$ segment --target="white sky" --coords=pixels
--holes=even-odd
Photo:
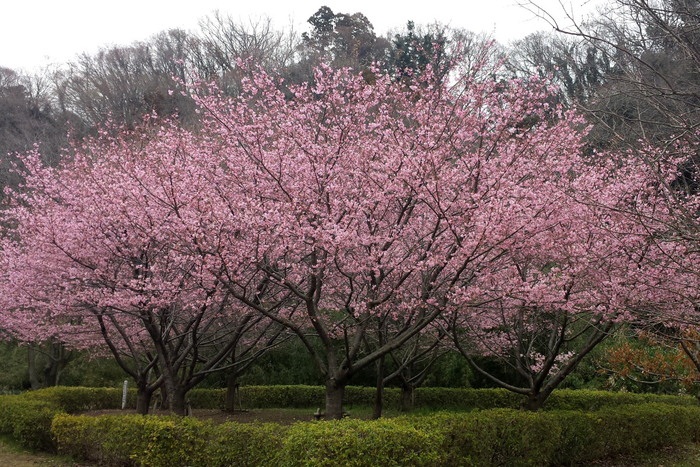
[[[73,59],[82,52],[91,53],[106,45],[126,45],[137,40],[143,40],[160,31],[172,28],[196,29],[198,20],[217,9],[245,21],[251,17],[270,16],[279,29],[293,22],[301,33],[307,29],[306,20],[323,5],[327,5],[336,13],[362,13],[373,23],[376,35],[384,35],[389,29],[402,28],[409,19],[418,24],[438,22],[475,31],[491,32],[502,43],[538,30],[548,29],[548,24],[516,4],[519,0],[404,0],[400,1],[370,0],[343,1],[339,0],[249,0],[244,2],[233,0],[3,0],[0,10],[0,66],[32,72],[50,64],[61,64]],[[564,5],[578,15],[591,9],[591,4],[601,0],[561,0]],[[553,12],[561,12],[560,0],[538,0],[538,4]]]

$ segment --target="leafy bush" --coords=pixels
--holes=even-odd
[[[225,399],[226,389],[193,389],[188,392],[186,397],[193,408],[204,409],[223,409],[225,404]]]
[[[57,386],[24,393],[23,397],[29,400],[38,400],[48,402],[57,407],[69,413],[76,413],[93,410],[117,409],[121,408],[122,398],[122,389],[114,388],[65,387]],[[133,389],[128,392],[127,402],[131,407],[135,407],[135,399],[136,393]]]
[[[416,392],[416,408],[435,410],[451,409],[456,410],[490,409],[495,408],[519,408],[525,397],[503,389],[418,388]],[[698,406],[697,399],[687,396],[666,396],[650,394],[618,393],[589,390],[560,390],[554,392],[545,404],[544,410],[596,410],[604,407],[635,404],[659,403],[688,406]],[[242,386],[240,390],[240,397],[244,406],[248,408],[311,408],[322,407],[324,403],[324,388],[319,386]],[[193,407],[205,409],[224,408],[225,389],[194,389],[187,394]],[[370,387],[359,387],[347,386],[345,392],[344,401],[347,406],[370,406],[374,403],[375,389]],[[395,409],[399,408],[400,390],[395,388],[386,388],[384,394],[384,407]]]
[[[191,418],[126,415],[91,417],[62,414],[55,417],[52,428],[60,453],[109,465],[130,465],[134,463],[153,467],[184,466],[191,465],[222,466],[237,465],[242,466],[273,465],[280,451],[285,428],[275,424],[250,424],[228,423],[216,426],[210,423]]]
[[[289,466],[334,466],[338,465],[359,467],[364,466],[430,466],[443,464],[443,455],[440,451],[441,437],[432,432],[420,430],[401,419],[386,419],[374,421],[346,420],[341,421],[297,423],[291,427],[285,439],[280,459],[280,465]]]
[[[524,396],[502,389],[418,388],[416,392],[416,408],[435,410],[464,410],[502,408],[519,408]],[[692,397],[666,396],[649,394],[616,393],[603,391],[581,390],[560,390],[553,393],[545,405],[544,410],[596,410],[603,407],[634,404],[660,403],[689,406],[697,406],[697,400]],[[325,397],[324,388],[320,386],[281,386],[242,386],[239,393],[243,406],[247,408],[310,408],[323,407]],[[97,401],[91,404],[97,408],[117,408],[121,400],[121,391],[116,389],[95,390],[91,388],[61,388],[57,396],[51,395],[67,411],[72,413],[87,409],[73,410],[93,397],[104,398],[104,402]],[[202,409],[223,409],[225,399],[225,389],[193,389],[187,395],[192,407]],[[375,388],[347,386],[345,392],[344,401],[347,406],[370,406],[374,403]],[[400,402],[400,390],[396,388],[386,388],[384,394],[384,407],[398,409]],[[134,394],[130,392],[129,405],[133,407]],[[34,392],[38,394],[51,394],[49,389]],[[70,395],[70,391],[79,391],[74,395]]]
[[[416,392],[416,407],[428,408],[436,410],[451,409],[459,409],[463,410],[478,409],[505,408],[518,408],[524,397],[515,393],[502,389],[466,389],[444,388],[418,388]]]
[[[51,422],[53,418],[61,410],[47,402],[36,400],[28,400],[20,396],[0,396],[0,433],[10,435],[21,445],[32,450],[53,451],[54,445],[51,436]]]
[[[552,465],[583,464],[606,457],[653,451],[663,447],[676,445],[700,439],[700,430],[694,422],[700,414],[700,407],[686,407],[661,404],[641,404],[605,408],[595,412],[569,411],[549,411],[535,413],[504,409],[498,409],[459,414],[441,413],[415,419],[417,428],[441,433],[444,444],[441,449],[447,455],[445,465]]]
[[[266,408],[274,407],[283,408],[302,408],[322,406],[325,399],[325,391],[323,387],[313,386],[252,386],[241,388],[241,398],[244,403],[248,403],[251,407]]]
[[[244,424],[231,422],[210,428],[209,436],[205,454],[206,463],[200,465],[223,467],[235,465],[240,467],[267,466],[278,464],[284,438],[289,428],[273,423],[258,423]]]
[[[657,403],[605,408],[595,412],[567,411],[557,411],[549,412],[558,418],[562,427],[559,454],[554,460],[558,464],[576,464],[585,463],[604,457],[654,451],[662,447],[667,447],[700,440],[700,429],[695,421],[700,415],[700,407],[684,407]]]
[[[204,450],[204,440],[194,427],[200,426],[204,423],[191,419],[168,417],[152,417],[136,415],[90,417],[90,416],[57,415],[53,422],[52,431],[57,443],[59,452],[79,458],[93,460],[108,465],[129,465],[133,460],[145,465],[187,465]]]
[[[189,465],[224,466],[230,465],[253,466],[279,465],[286,466],[327,466],[336,465],[359,466],[383,465],[390,466],[447,466],[460,465],[491,466],[540,466],[590,463],[604,457],[653,451],[662,447],[700,440],[700,429],[695,422],[700,416],[700,407],[686,407],[661,404],[643,404],[604,408],[595,412],[568,411],[526,412],[510,409],[496,409],[454,414],[445,412],[419,417],[403,417],[373,421],[349,420],[297,423],[289,427],[272,424],[252,424],[226,423],[219,426],[189,418],[142,416],[133,415],[92,417],[57,414],[52,429],[61,453],[110,465],[184,466]]]
[[[103,461],[103,457],[99,451],[101,450],[101,441],[104,437],[105,431],[103,427],[110,422],[108,416],[100,417],[74,416],[62,413],[56,415],[52,422],[51,432],[60,452],[69,454],[81,459],[90,459]],[[125,458],[128,459],[128,453]]]
[[[576,410],[593,411],[605,407],[609,407],[655,403],[661,403],[669,405],[692,406],[698,406],[698,400],[690,396],[680,396],[613,392],[592,390],[559,390],[553,392],[545,405],[545,409],[552,410]]]
[[[442,438],[440,451],[444,453],[444,465],[510,465],[514,466],[547,465],[557,448],[561,430],[557,417],[547,413],[524,412],[511,409],[494,409],[469,413],[454,414],[445,412],[415,419],[415,426],[422,430],[440,434]]]
[[[51,451],[54,446],[52,431],[60,452],[110,465],[239,465],[327,465],[334,464],[361,465],[365,462],[386,465],[539,465],[591,462],[602,457],[647,451],[690,441],[700,441],[700,408],[694,398],[631,394],[617,394],[598,391],[559,391],[552,394],[548,410],[536,413],[507,409],[488,409],[492,405],[519,406],[520,397],[498,389],[481,390],[419,389],[419,407],[445,406],[454,410],[478,408],[470,412],[436,414],[375,421],[348,420],[320,423],[301,423],[288,427],[272,424],[246,424],[228,423],[218,426],[188,418],[129,415],[93,417],[69,415],[63,412],[115,408],[121,405],[121,391],[117,389],[75,388],[50,388],[20,395],[0,396],[0,434],[10,435],[25,447]],[[259,407],[293,407],[307,408],[323,406],[323,388],[309,386],[241,387],[244,405]],[[224,390],[194,390],[190,399],[196,408],[222,407]],[[346,391],[346,404],[368,405],[373,399],[373,388],[351,388]],[[399,392],[387,391],[390,401],[397,402]]]

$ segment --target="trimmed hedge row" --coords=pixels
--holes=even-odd
[[[661,404],[644,404],[607,408],[588,413],[577,411],[524,412],[510,409],[496,409],[455,414],[446,412],[420,417],[404,417],[374,421],[349,420],[299,423],[286,427],[274,424],[243,424],[230,422],[220,425],[194,420],[169,417],[113,416],[92,417],[57,414],[52,429],[61,453],[110,465],[184,466],[191,465],[223,466],[230,465],[255,466],[273,465],[288,466],[452,466],[456,465],[493,466],[502,465],[517,466],[579,464],[610,456],[646,452],[669,446],[700,440],[700,427],[695,422],[700,415],[700,407],[686,407]]]
[[[517,408],[524,397],[502,389],[462,389],[440,388],[419,388],[416,392],[416,408],[439,409],[461,409],[465,410],[504,407]],[[253,408],[308,408],[323,407],[325,399],[325,388],[318,386],[244,386],[239,389],[239,394],[244,407]],[[215,409],[224,407],[225,389],[194,389],[187,394],[192,407]],[[370,406],[374,404],[375,389],[370,387],[358,387],[348,386],[345,391],[344,402],[347,406]],[[396,388],[384,388],[384,407],[398,409],[400,402],[400,390]]]
[[[20,445],[32,450],[40,450],[52,452],[54,447],[51,435],[51,424],[54,416],[62,412],[61,410],[49,402],[37,400],[30,400],[20,395],[6,395],[0,397],[0,434],[12,436]]]
[[[92,410],[117,409],[121,407],[122,390],[115,388],[56,387],[15,395],[0,396],[0,434],[10,435],[22,445],[30,449],[52,451],[54,446],[50,434],[51,421],[57,413],[76,413]],[[424,388],[417,391],[417,407],[438,410],[465,410],[499,408],[518,408],[522,397],[501,389],[452,389]],[[644,404],[653,402],[679,406],[697,406],[697,401],[691,397],[663,396],[640,394],[624,394],[596,391],[577,391],[563,390],[554,392],[547,404],[546,409],[591,411],[606,407]],[[262,386],[241,388],[241,397],[246,408],[266,408],[277,407],[310,408],[323,407],[324,392],[322,387],[300,386]],[[225,391],[221,390],[194,389],[189,396],[193,408],[223,408]],[[349,387],[346,391],[346,404],[350,407],[354,405],[371,405],[374,395],[373,388]],[[386,407],[398,407],[399,392],[395,388],[386,391]],[[131,390],[128,397],[128,404],[132,409],[135,404],[135,391]]]
[[[501,389],[419,388],[416,392],[416,408],[439,410],[445,409],[463,410],[502,408],[519,408],[524,396]],[[698,406],[697,398],[689,396],[669,396],[650,394],[620,393],[586,390],[558,390],[553,393],[546,403],[544,409],[549,410],[596,410],[603,407],[635,404],[658,403],[687,406]],[[323,386],[242,386],[239,392],[244,408],[310,408],[323,407],[325,395]],[[187,394],[192,407],[214,409],[224,408],[225,389],[194,389]],[[344,403],[349,406],[372,406],[375,394],[375,388],[348,386],[345,392]],[[395,388],[386,388],[384,394],[384,405],[388,408],[399,409],[400,390]]]
[[[224,466],[236,465],[245,466],[260,466],[273,465],[277,456],[280,452],[286,428],[276,424],[251,424],[229,423],[217,425],[191,418],[132,415],[109,415],[96,417],[59,414],[53,420],[52,432],[60,452],[78,458],[98,462],[102,465],[186,466],[191,465]]]
[[[501,389],[419,388],[416,392],[416,408],[461,410],[500,408],[519,408],[523,396]],[[603,407],[634,404],[655,403],[690,406],[698,405],[697,399],[689,396],[665,396],[650,394],[618,393],[602,391],[572,390],[558,390],[551,395],[544,408],[550,410],[596,410]],[[117,409],[121,407],[122,390],[117,388],[53,387],[21,394],[22,399],[46,402],[68,413],[76,413],[94,410]],[[325,395],[323,386],[245,386],[240,388],[240,397],[245,408],[310,408],[323,407]],[[193,389],[187,396],[192,407],[203,409],[220,409],[224,407],[225,389]],[[346,387],[344,402],[347,406],[369,406],[373,405],[375,392],[373,387]],[[400,393],[397,388],[386,388],[384,395],[385,407],[397,409],[399,405]],[[127,408],[135,408],[136,392],[130,388],[127,399]]]
[[[50,452],[55,451],[55,445],[51,435],[51,424],[54,417],[59,414],[66,413],[75,413],[92,410],[121,408],[122,391],[114,388],[54,387],[28,392],[18,395],[0,395],[0,434],[9,435],[25,448]],[[135,392],[131,391],[129,395],[130,405],[135,406]]]
[[[20,395],[25,399],[30,400],[47,402],[63,411],[70,413],[76,413],[94,410],[100,410],[121,409],[123,390],[116,388],[65,387],[63,386],[58,386],[27,392]],[[127,406],[131,408],[135,408],[136,400],[136,391],[132,389],[128,391],[127,398]]]
[[[444,442],[439,449],[446,454],[442,465],[506,465],[513,466],[586,464],[599,459],[616,456],[652,452],[660,448],[700,441],[700,428],[694,422],[700,414],[700,407],[686,407],[661,404],[642,404],[605,408],[592,412],[561,410],[532,413],[506,409],[495,409],[463,414],[443,413],[425,417],[415,425],[424,429],[440,431],[444,436]]]

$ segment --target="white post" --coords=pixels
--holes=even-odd
[[[128,382],[128,380],[124,380],[123,387],[123,391],[122,404],[121,409],[124,410],[126,406],[127,402]]]

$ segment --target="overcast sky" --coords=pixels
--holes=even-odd
[[[377,35],[383,35],[390,29],[403,27],[409,19],[418,24],[437,22],[476,31],[492,32],[498,40],[504,42],[521,37],[536,30],[548,29],[548,25],[517,4],[519,0],[411,0],[395,1],[373,0],[336,1],[330,0],[292,0],[288,1],[258,0],[122,0],[118,1],[96,0],[5,0],[0,8],[0,66],[31,72],[50,64],[60,64],[69,61],[82,52],[94,52],[106,45],[126,45],[134,41],[147,39],[155,33],[172,28],[195,30],[199,19],[217,10],[245,20],[252,17],[269,16],[280,29],[292,23],[301,31],[306,30],[306,20],[323,5],[329,6],[334,12],[350,13],[361,12],[373,23]],[[579,15],[591,10],[592,3],[602,0],[561,0],[565,7]],[[561,12],[560,0],[536,0],[549,11]]]

